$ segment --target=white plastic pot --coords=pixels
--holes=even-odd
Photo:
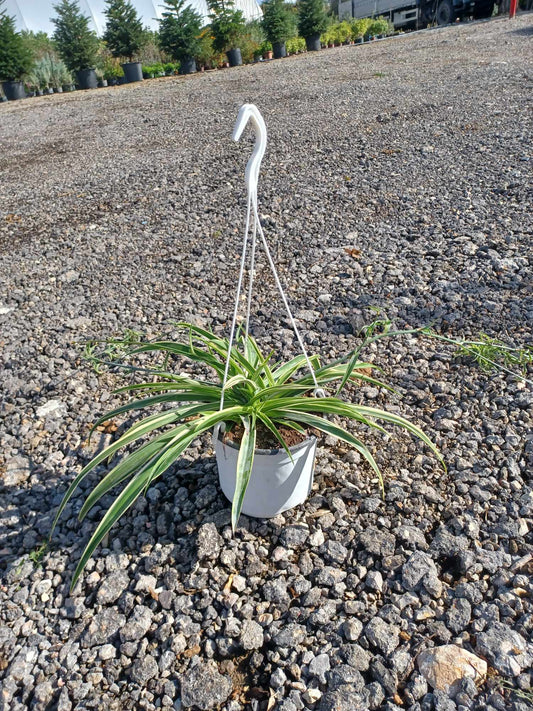
[[[317,439],[312,437],[299,444],[289,448],[294,461],[292,461],[283,449],[270,450],[256,449],[251,475],[243,503],[242,513],[256,518],[270,518],[304,502],[312,488]],[[235,490],[236,472],[239,449],[232,441],[222,442],[222,435],[215,432],[215,451],[221,489],[229,501],[233,500]]]

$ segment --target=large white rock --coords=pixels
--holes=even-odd
[[[461,679],[468,677],[472,678],[476,683],[480,682],[485,678],[487,671],[487,664],[484,660],[456,645],[449,644],[422,651],[417,658],[417,663],[420,673],[434,689],[441,690],[453,696],[458,692]]]
[[[39,418],[44,418],[48,416],[61,417],[66,413],[66,406],[61,400],[57,399],[52,399],[40,406],[36,410],[36,416]]]
[[[6,470],[3,476],[4,486],[11,486],[15,487],[25,482],[29,477],[31,473],[31,464],[29,458],[22,456],[17,456],[8,460],[6,464]]]

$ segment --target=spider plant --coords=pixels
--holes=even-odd
[[[235,496],[232,505],[231,519],[233,530],[237,525],[253,465],[257,428],[260,424],[273,435],[283,449],[290,452],[279,431],[282,426],[303,432],[309,427],[333,436],[352,446],[364,457],[383,485],[380,471],[371,452],[359,437],[326,418],[332,416],[348,418],[368,427],[383,431],[377,420],[400,426],[420,439],[442,460],[435,446],[420,428],[400,416],[372,407],[347,402],[338,396],[351,380],[387,387],[368,373],[373,365],[356,359],[360,348],[329,365],[321,366],[317,356],[311,356],[310,360],[318,386],[326,390],[337,384],[333,395],[317,398],[312,396],[316,386],[310,373],[298,374],[307,365],[303,354],[285,362],[272,362],[273,352],[264,355],[253,338],[239,335],[230,353],[228,379],[223,393],[222,385],[229,341],[197,326],[181,323],[177,326],[187,329],[188,337],[182,342],[160,341],[130,345],[129,355],[156,352],[166,355],[163,369],[144,369],[126,364],[127,370],[147,370],[154,381],[124,386],[117,391],[142,395],[100,417],[93,429],[105,421],[135,410],[143,410],[156,406],[169,406],[139,420],[81,470],[68,489],[59,507],[52,529],[77,488],[90,472],[128,445],[137,443],[137,447],[120,459],[89,493],[79,513],[81,521],[103,496],[120,484],[126,484],[103,517],[82,554],[72,580],[73,587],[96,548],[112,527],[154,480],[161,476],[201,434],[223,423],[228,426],[241,423],[243,430],[237,464]],[[215,379],[195,379],[186,375],[169,372],[167,366],[171,356],[184,358],[207,367],[214,372]]]

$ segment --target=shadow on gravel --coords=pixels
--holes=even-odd
[[[518,29],[512,31],[512,34],[522,36],[532,36],[533,34],[533,25],[530,26]]]
[[[212,521],[219,529],[230,522],[230,507],[219,487],[214,457],[201,457],[193,460],[182,459],[163,477],[151,486],[145,497],[140,497],[134,505],[120,520],[111,531],[107,545],[98,547],[87,570],[93,569],[100,560],[104,563],[107,555],[114,553],[130,553],[141,558],[143,550],[155,546],[172,547],[170,558],[182,576],[188,575],[197,563],[196,548],[198,527]],[[82,523],[78,522],[77,515],[86,496],[105,472],[88,477],[65,509],[57,525],[48,550],[46,544],[52,523],[63,495],[75,475],[73,465],[68,473],[47,480],[47,472],[43,465],[32,467],[32,476],[40,480],[25,489],[20,485],[8,486],[0,484],[2,507],[0,511],[0,577],[15,577],[28,562],[33,566],[46,566],[46,552],[63,552],[67,555],[65,583],[69,580],[85,546],[105,512],[122,488],[118,486],[113,495],[108,495],[90,512]],[[24,576],[31,574],[31,568],[25,568]]]

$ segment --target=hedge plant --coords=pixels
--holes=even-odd
[[[3,8],[4,0],[0,0],[0,81],[21,81],[23,77],[30,69],[32,65],[32,55],[25,43],[20,33],[16,32],[14,18],[8,16]]]
[[[223,52],[228,51],[237,47],[240,39],[244,32],[245,26],[245,19],[242,11],[235,9],[233,0],[207,0],[209,11],[210,24],[213,36],[213,46],[216,51]]]
[[[263,14],[262,25],[263,29],[268,40],[272,43],[283,43],[296,34],[296,23],[294,14],[291,7],[282,0],[267,0],[262,5]]]
[[[188,0],[166,0],[163,11],[163,16],[160,22],[159,37],[160,47],[175,60],[180,62],[196,58],[200,52],[201,46],[202,16],[188,4]]]
[[[53,37],[60,55],[70,71],[75,72],[87,69],[94,68],[99,48],[99,42],[95,32],[89,28],[89,18],[82,14],[78,3],[74,0],[62,0],[59,4],[53,6],[57,16],[51,19],[56,28]]]
[[[126,0],[106,0],[106,6],[104,13],[107,18],[106,29],[103,38],[114,57],[126,57],[131,62],[140,51],[144,43],[145,35],[142,23],[134,6]]]
[[[327,28],[328,24],[328,18],[323,0],[301,0],[299,5],[298,34],[304,38],[310,38],[317,35],[321,35]]]

